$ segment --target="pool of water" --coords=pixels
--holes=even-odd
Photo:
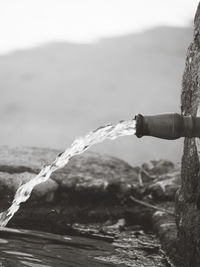
[[[92,227],[80,228],[79,224],[79,231],[73,235],[63,235],[30,230],[7,228],[0,228],[0,267],[56,267],[60,266],[71,267],[80,266],[87,267],[116,266],[126,266],[139,267],[143,266],[150,267],[166,267],[172,266],[169,262],[165,254],[160,247],[159,242],[154,234],[145,232],[140,227],[139,230],[127,229],[124,231],[119,231],[114,228],[108,229],[108,232],[99,235],[95,230],[96,225],[92,230]]]
[[[71,267],[78,266],[92,266],[96,267],[105,266],[124,266],[105,262],[97,259],[97,257],[105,257],[109,256],[113,253],[114,249],[110,243],[105,241],[92,238],[73,236],[60,235],[36,231],[24,230],[5,228],[1,228],[0,233],[0,266],[19,267],[29,266],[34,267],[50,267],[67,266]]]

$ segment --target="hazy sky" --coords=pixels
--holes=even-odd
[[[143,30],[151,27],[161,25],[184,26],[189,24],[193,18],[199,1],[195,0],[0,0],[0,53],[6,53],[14,50],[32,47],[43,43],[55,41],[86,42],[96,41],[100,38],[130,33]]]

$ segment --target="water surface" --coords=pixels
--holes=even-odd
[[[70,267],[81,266],[85,267],[92,266],[96,267],[107,266],[114,266],[117,264],[108,263],[98,260],[97,257],[102,257],[111,255],[114,251],[112,245],[105,241],[84,237],[60,235],[36,231],[5,228],[1,228],[0,233],[0,266],[5,267],[23,267],[27,266],[36,267],[56,267],[61,266]],[[122,265],[117,265],[118,266],[124,266]]]

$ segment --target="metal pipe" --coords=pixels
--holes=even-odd
[[[181,137],[190,137],[188,138],[196,137],[200,137],[200,117],[185,116],[177,114],[178,113],[167,113],[169,114],[147,115],[143,115],[139,114],[135,116],[136,122],[136,135],[139,139],[140,138],[144,136],[150,136],[159,138],[172,140],[177,139]]]

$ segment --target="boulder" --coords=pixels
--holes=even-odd
[[[105,220],[112,216],[116,217],[125,213],[123,201],[131,194],[140,195],[137,169],[135,169],[125,162],[119,159],[106,155],[91,152],[87,152],[82,155],[72,158],[66,166],[53,174],[48,181],[35,187],[28,202],[22,204],[20,209],[9,224],[15,226],[23,222],[23,226],[31,224],[40,226],[45,224],[57,224],[70,223],[75,221],[100,220]],[[28,181],[38,173],[44,164],[51,163],[60,152],[56,150],[37,148],[16,148],[2,147],[0,151],[0,196],[1,202],[0,207],[2,211],[10,205],[18,186]]]

